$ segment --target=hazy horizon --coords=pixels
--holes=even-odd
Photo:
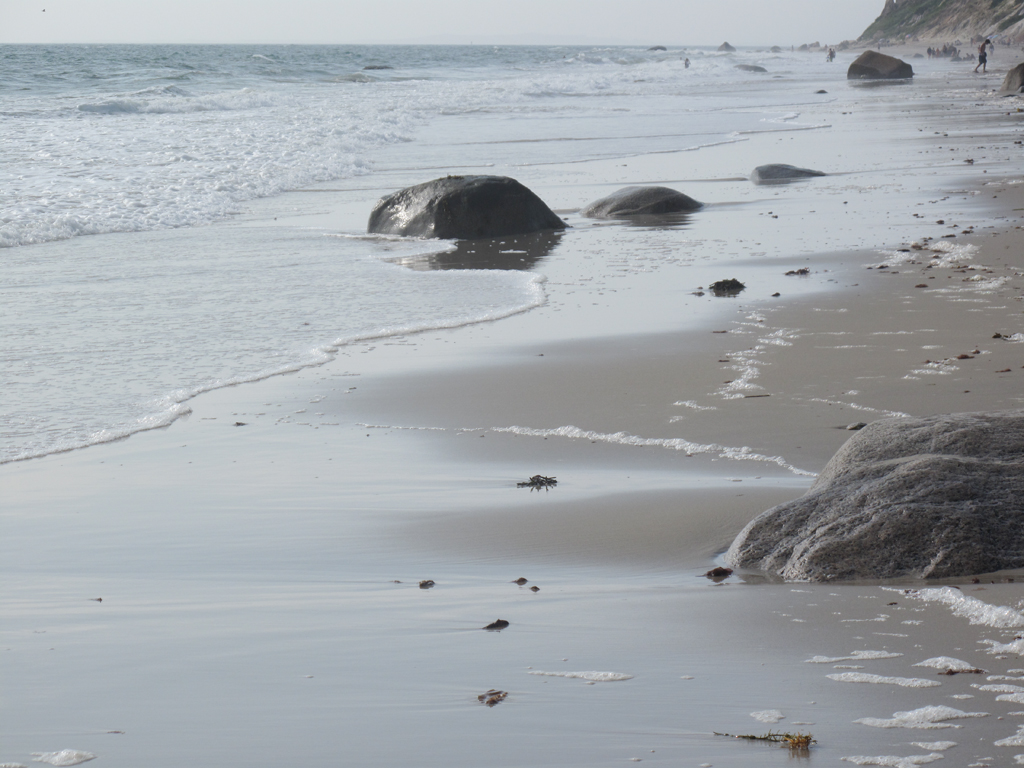
[[[439,0],[431,4],[401,0],[378,6],[342,7],[327,0],[205,0],[153,0],[145,4],[123,0],[6,0],[5,22],[0,30],[0,43],[101,44],[329,44],[632,45],[708,46],[727,41],[734,45],[796,45],[818,41],[824,44],[857,38],[882,10],[884,0],[851,0],[840,8],[824,10],[817,0],[782,0],[773,4],[750,0],[709,4],[683,0],[645,0],[630,6],[631,13],[624,16],[621,4],[607,0],[521,1],[515,4],[484,4],[458,0]]]

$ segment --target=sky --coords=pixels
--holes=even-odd
[[[306,44],[415,43],[535,44],[713,45],[726,41],[734,45],[796,45],[815,42],[830,44],[857,37],[882,12],[883,0],[594,0],[307,0],[0,0],[0,43],[281,43]]]

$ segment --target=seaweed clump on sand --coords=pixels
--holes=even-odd
[[[539,475],[534,475],[528,481],[516,483],[518,488],[527,487],[534,489],[538,489],[542,488],[547,489],[557,485],[557,481],[555,477],[550,477]]]
[[[806,734],[799,733],[777,732],[770,731],[766,734],[762,735],[736,735],[725,733],[713,732],[717,736],[722,736],[740,739],[778,743],[795,751],[805,751],[809,749],[811,745],[817,743],[810,733]]]
[[[477,696],[479,701],[488,707],[494,707],[508,696],[508,692],[495,689],[492,689]]]

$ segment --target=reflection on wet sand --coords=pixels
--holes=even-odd
[[[524,235],[503,237],[498,239],[464,240],[455,241],[453,250],[394,259],[394,263],[419,271],[457,269],[529,270],[552,252],[564,234],[560,231],[545,231]]]
[[[616,220],[629,226],[652,230],[684,229],[689,227],[694,214],[682,212],[681,213],[640,215],[618,218]]]

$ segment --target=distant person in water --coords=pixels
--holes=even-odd
[[[827,57],[827,62],[833,62],[836,57],[836,53],[834,48],[830,48]]]
[[[986,40],[978,47],[978,63],[974,70],[975,74],[980,66],[984,74],[987,70],[987,47],[991,41]]]
[[[690,66],[690,60],[687,58],[685,58],[684,63],[684,68],[688,69]]]

